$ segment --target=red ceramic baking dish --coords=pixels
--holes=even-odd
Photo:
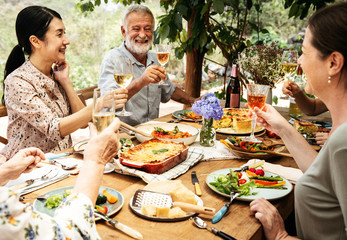
[[[168,170],[182,162],[187,159],[188,151],[188,147],[182,143],[178,143],[169,141],[165,141],[156,139],[151,139],[140,144],[135,147],[130,149],[127,151],[120,154],[119,157],[120,163],[127,166],[136,168],[152,174],[160,174]]]

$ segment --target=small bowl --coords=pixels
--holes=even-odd
[[[193,136],[185,138],[168,139],[164,139],[158,138],[161,140],[176,142],[182,142],[186,145],[190,145],[190,144],[194,143],[199,133],[198,129],[189,125],[176,123],[154,123],[152,124],[144,124],[137,127],[135,128],[137,129],[149,134],[150,134],[155,130],[154,127],[159,127],[163,129],[169,131],[171,131],[177,126],[181,132],[187,132]],[[147,140],[152,139],[136,133],[135,136],[141,143]]]

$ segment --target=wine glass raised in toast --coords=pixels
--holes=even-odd
[[[129,58],[122,56],[118,56],[120,57],[117,57],[116,63],[114,67],[114,78],[117,84],[122,88],[126,88],[131,82],[133,78],[133,69],[132,62]],[[125,104],[121,112],[116,112],[117,117],[118,116],[128,116],[132,115],[132,112],[130,112],[126,111],[125,106]]]
[[[297,50],[288,50],[283,52],[281,63],[281,68],[282,70],[285,74],[286,79],[289,80],[291,75],[296,72],[298,65],[298,54]]]
[[[170,53],[171,49],[171,45],[163,44],[156,44],[157,56],[158,62],[160,63],[161,67],[165,68],[165,66],[169,60]],[[162,80],[158,83],[162,85],[168,85]]]
[[[267,85],[251,84],[247,84],[247,99],[248,107],[251,109],[252,113],[251,131],[251,135],[250,136],[245,138],[244,140],[246,141],[253,142],[262,142],[256,138],[254,134],[256,124],[256,120],[257,116],[253,111],[255,107],[258,107],[259,109],[263,109],[264,105],[265,107],[266,99],[269,90],[269,86]]]
[[[114,119],[115,115],[115,101],[114,92],[112,91],[106,93],[106,94],[102,95],[101,91],[99,88],[95,88],[97,89],[94,89],[93,100],[93,111],[92,116],[93,122],[97,129],[98,133],[100,133],[112,123]]]

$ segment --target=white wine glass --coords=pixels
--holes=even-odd
[[[265,105],[267,95],[269,90],[269,86],[267,85],[251,84],[247,84],[247,99],[248,107],[251,109],[252,113],[251,131],[251,135],[250,136],[245,138],[244,140],[246,141],[260,143],[258,142],[262,142],[256,138],[254,134],[256,123],[257,116],[254,112],[254,108],[257,107],[262,110]]]
[[[98,88],[94,89],[93,100],[93,111],[92,116],[93,122],[97,129],[98,133],[100,133],[112,123],[114,119],[115,115],[115,99],[114,92],[110,91],[103,95],[102,94],[101,89]]]
[[[165,66],[169,60],[170,53],[171,49],[171,45],[165,44],[156,44],[157,57],[159,64],[160,62],[161,67],[165,68]],[[159,84],[164,85],[168,85],[162,79],[159,83]]]
[[[131,82],[133,78],[134,73],[133,72],[133,68],[132,61],[127,57],[123,56],[119,56],[118,58],[117,56],[116,62],[114,68],[114,78],[117,84],[122,88],[126,88]],[[122,110],[123,111],[116,112],[117,117],[118,116],[131,116],[133,112],[129,112],[125,110],[125,104]]]
[[[298,65],[298,54],[297,50],[287,50],[283,52],[281,63],[281,67],[282,71],[285,73],[285,77],[288,81],[289,80],[291,75],[296,72]]]

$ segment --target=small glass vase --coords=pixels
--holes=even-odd
[[[207,147],[211,147],[215,145],[216,133],[215,129],[213,126],[213,118],[208,119],[204,118],[203,117],[203,122],[202,127],[200,131],[200,145]]]

